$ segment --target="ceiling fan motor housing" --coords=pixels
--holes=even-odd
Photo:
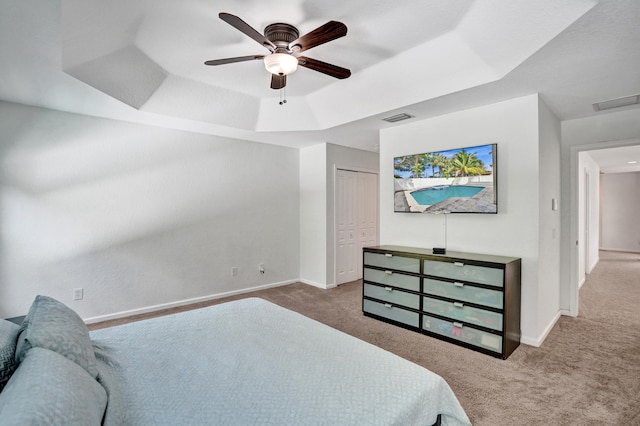
[[[266,26],[264,33],[265,37],[273,43],[277,48],[275,52],[282,53],[289,53],[289,43],[299,38],[299,32],[297,28],[289,24],[283,23],[276,23]]]

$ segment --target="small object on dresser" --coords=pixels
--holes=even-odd
[[[446,254],[446,248],[438,248],[434,247],[433,250],[433,254]]]

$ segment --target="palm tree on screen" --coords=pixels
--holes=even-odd
[[[394,168],[396,172],[409,172],[409,178],[418,178],[422,177],[425,167],[423,155],[409,155],[401,157],[396,157],[394,160]],[[403,176],[399,173],[395,173],[395,178],[400,178]]]
[[[432,161],[432,168],[437,168],[438,170],[437,177],[443,177],[444,173],[445,172],[443,172],[449,162],[449,159],[441,154],[437,153],[436,152],[433,156]],[[435,171],[432,172],[433,176],[436,177]]]
[[[475,153],[466,151],[467,150],[462,149],[452,159],[453,174],[458,177],[464,176],[479,175],[486,174],[487,172],[484,163],[477,157]]]
[[[411,167],[411,175],[410,177],[414,178],[418,178],[422,177],[423,173],[425,170],[425,162],[424,155],[415,155],[413,159],[413,163]]]

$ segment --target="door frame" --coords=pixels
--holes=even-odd
[[[585,276],[591,273],[590,263],[591,265],[590,254],[590,230],[591,216],[590,212],[591,206],[591,198],[590,194],[591,188],[590,175],[589,171],[585,167],[584,174],[584,193],[583,195],[584,221],[582,233],[584,240],[583,244],[584,254]],[[584,284],[583,280],[582,284]]]
[[[584,244],[582,237],[582,229],[579,229],[579,207],[584,201],[584,196],[579,187],[579,177],[582,172],[579,167],[579,152],[621,147],[635,145],[640,145],[640,138],[627,139],[572,145],[561,147],[561,162],[568,158],[569,166],[561,170],[561,196],[568,200],[561,209],[561,255],[563,266],[561,270],[561,281],[560,310],[562,315],[577,317],[579,312],[579,289],[580,285],[579,268],[580,244]]]
[[[334,165],[333,176],[333,222],[332,227],[333,239],[332,237],[333,245],[333,280],[334,286],[337,286],[338,263],[337,254],[338,253],[337,246],[336,229],[337,231],[337,211],[338,207],[337,202],[337,176],[338,170],[348,171],[362,173],[367,173],[376,175],[377,179],[377,201],[376,206],[377,212],[376,219],[376,244],[379,244],[380,220],[380,185],[379,170],[375,170],[371,169],[354,167],[345,167]]]

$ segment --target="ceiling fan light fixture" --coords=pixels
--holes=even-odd
[[[298,59],[290,54],[284,53],[274,53],[264,57],[264,61],[265,67],[270,73],[281,76],[290,74],[296,71],[298,66]]]

